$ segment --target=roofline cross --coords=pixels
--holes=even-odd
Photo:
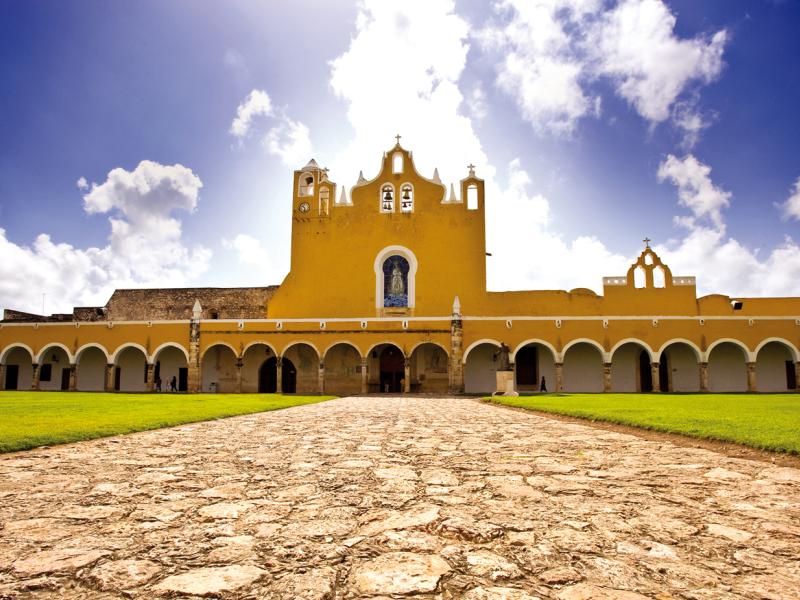
[[[646,248],[650,248],[650,245],[649,245],[652,240],[649,238],[647,237],[643,239]]]

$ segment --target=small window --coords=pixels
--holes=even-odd
[[[48,364],[42,364],[40,368],[40,381],[49,382],[52,378],[52,364],[46,363]]]
[[[412,212],[413,208],[413,198],[414,192],[413,187],[409,184],[404,184],[401,188],[401,212]]]
[[[470,210],[474,210],[478,208],[478,188],[474,185],[470,185],[467,189],[467,208]]]
[[[384,212],[394,212],[394,189],[392,185],[386,183],[381,189],[381,210]]]
[[[399,174],[403,172],[403,156],[401,152],[396,152],[393,156],[392,162],[393,168],[393,174]]]
[[[652,265],[654,261],[652,253],[648,252],[644,257],[644,261],[646,265]]]
[[[217,310],[213,309],[210,312],[210,318],[215,320],[218,319],[219,319],[219,313]]]
[[[330,189],[326,187],[321,187],[319,195],[319,215],[328,215],[329,213]]]
[[[733,310],[742,310],[743,306],[743,302],[739,301],[732,301],[732,304]]]

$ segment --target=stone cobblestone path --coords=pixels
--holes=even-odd
[[[120,598],[209,597],[269,599],[426,598],[481,600],[552,598],[561,600],[712,599],[800,599],[800,471],[555,420],[462,398],[345,398],[279,411],[0,456],[0,598]]]

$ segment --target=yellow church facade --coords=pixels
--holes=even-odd
[[[383,155],[378,174],[370,181],[361,176],[348,195],[313,160],[293,174],[291,270],[281,285],[255,288],[196,288],[116,291],[104,307],[77,307],[72,313],[46,316],[6,310],[0,326],[0,389],[162,392],[169,389],[192,392],[367,393],[490,393],[496,390],[497,372],[507,359],[518,391],[611,392],[797,392],[800,373],[800,298],[732,298],[721,295],[696,296],[695,277],[674,275],[648,245],[626,273],[604,278],[602,296],[590,290],[487,292],[484,183],[471,168],[457,191],[442,184],[436,171],[430,179],[416,172],[412,154],[398,143]]]

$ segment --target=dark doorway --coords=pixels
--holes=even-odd
[[[275,357],[271,357],[264,361],[259,369],[259,384],[258,389],[259,393],[276,393],[277,389],[277,361]]]
[[[70,374],[70,370],[66,368],[62,368],[61,373],[61,383],[60,387],[61,391],[69,391]]]
[[[640,384],[640,391],[644,393],[653,391],[653,386],[651,364],[649,355],[646,351],[642,350],[639,356]]]
[[[19,372],[19,365],[6,365],[5,390],[17,390],[18,386]]]
[[[114,390],[116,391],[120,391],[121,387],[121,367],[117,366],[116,368],[115,366],[114,383]]]
[[[669,388],[669,365],[668,358],[665,353],[662,353],[661,359],[659,363],[659,384],[660,391],[665,392],[671,391]]]
[[[787,390],[796,390],[797,386],[795,366],[793,361],[786,361],[785,363],[786,369]]]
[[[383,349],[380,355],[380,391],[384,393],[399,393],[403,391],[402,386],[404,375],[404,357],[399,348],[390,345]]]
[[[525,346],[517,352],[515,359],[515,363],[517,375],[517,386],[527,386],[531,389],[538,390],[538,349],[534,346]]]
[[[282,358],[282,393],[296,393],[297,375],[296,369],[292,362],[286,358]]]
[[[178,391],[182,392],[186,392],[188,389],[188,368],[179,368],[178,377]]]

